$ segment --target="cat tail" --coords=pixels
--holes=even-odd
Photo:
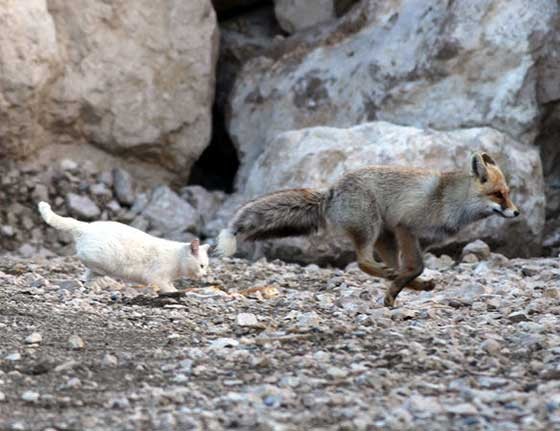
[[[76,232],[80,232],[87,223],[79,221],[73,218],[69,217],[62,217],[54,213],[51,208],[49,204],[45,202],[39,202],[38,207],[39,211],[42,217],[47,224],[58,230]]]

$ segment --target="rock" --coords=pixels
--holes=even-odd
[[[66,158],[61,160],[60,164],[60,168],[64,171],[68,171],[74,173],[78,171],[79,166],[77,162],[71,159],[66,159]]]
[[[373,122],[347,129],[319,127],[280,134],[270,144],[254,164],[244,195],[246,200],[281,189],[303,187],[326,188],[348,171],[372,164],[390,164],[447,170],[469,170],[469,155],[474,147],[495,156],[498,164],[510,177],[509,184],[517,205],[524,209],[525,216],[513,221],[494,216],[469,226],[442,245],[462,244],[480,238],[510,255],[524,255],[537,252],[540,248],[540,240],[544,223],[544,203],[543,186],[539,156],[535,149],[525,148],[504,134],[488,128],[476,128],[445,132],[404,127],[382,122]],[[267,256],[307,263],[315,263],[323,261],[339,263],[353,255],[352,246],[346,239],[332,235],[321,234],[306,238],[292,238],[263,243]],[[282,169],[270,169],[277,164],[282,159]]]
[[[471,264],[480,262],[479,261],[479,259],[476,254],[470,253],[463,255],[462,259],[460,260],[464,263],[468,263]]]
[[[103,357],[102,361],[101,362],[102,367],[112,368],[118,366],[118,361],[117,357],[109,353],[106,353]]]
[[[100,216],[101,212],[97,205],[87,196],[81,196],[74,193],[69,193],[66,197],[66,204],[69,210],[75,217],[86,220],[95,220]]]
[[[0,402],[5,402],[6,400],[6,395],[2,392],[0,390]]]
[[[12,362],[21,360],[21,354],[17,352],[13,352],[15,353],[8,354],[4,359]]]
[[[8,238],[15,236],[15,232],[12,226],[8,225],[4,225],[0,227],[0,235],[1,235]]]
[[[160,231],[164,236],[172,233],[188,231],[193,233],[197,232],[200,226],[200,216],[194,208],[188,203],[183,200],[167,186],[158,186],[152,193],[149,202],[142,212],[142,216],[150,222],[151,228]]]
[[[42,336],[41,334],[37,332],[34,332],[25,338],[24,342],[27,344],[38,344],[42,342]]]
[[[488,339],[484,341],[483,341],[480,346],[482,350],[486,352],[491,355],[498,355],[501,349],[501,346],[499,342],[493,339]]]
[[[446,407],[445,410],[449,413],[457,415],[467,416],[472,415],[478,415],[478,411],[475,406],[469,403],[461,403],[463,404],[458,404]]]
[[[237,325],[244,327],[254,327],[259,326],[258,320],[257,319],[255,315],[251,313],[239,313],[237,316],[236,321]]]
[[[555,0],[539,0],[539,7],[527,3],[478,0],[474,3],[456,2],[443,9],[437,0],[407,3],[387,1],[365,0],[339,21],[302,36],[295,42],[289,38],[269,55],[255,58],[245,63],[230,99],[231,113],[228,129],[242,161],[237,184],[244,186],[254,162],[279,133],[319,125],[347,127],[374,120],[390,121],[397,124],[446,130],[464,129],[474,125],[487,126],[503,132],[524,144],[531,144],[539,129],[541,116],[537,92],[539,88],[556,88],[555,73],[541,74],[554,59],[557,6]],[[509,32],[500,31],[505,25],[517,30]],[[516,100],[523,93],[522,101]]]
[[[46,132],[40,122],[44,112],[47,95],[53,72],[62,66],[58,50],[55,26],[47,8],[47,0],[38,0],[29,2],[1,2],[0,9],[0,61],[2,68],[0,75],[0,115],[0,159],[20,159],[29,155],[48,140]]]
[[[181,197],[189,203],[201,216],[206,221],[211,220],[226,198],[225,193],[219,191],[211,192],[198,185],[191,185],[181,189]]]
[[[292,33],[312,27],[335,18],[335,0],[275,0],[275,11],[276,17],[281,27],[288,33]]]
[[[111,191],[105,184],[101,183],[97,183],[90,186],[90,192],[92,196],[99,198],[107,199],[108,200],[112,198],[112,193]]]
[[[65,387],[70,388],[76,389],[81,387],[82,385],[82,383],[80,379],[76,377],[71,377],[66,383]]]
[[[24,401],[33,403],[38,401],[40,396],[39,393],[32,391],[26,391],[21,395],[21,399]]]
[[[68,2],[61,0],[49,0],[49,8],[56,31],[55,51],[63,57],[64,67],[43,74],[52,84],[49,95],[48,107],[54,133],[58,124],[64,124],[63,133],[79,137],[109,152],[142,158],[165,166],[186,178],[194,162],[209,143],[215,65],[218,45],[218,32],[216,18],[209,0],[194,0],[187,2],[176,0],[164,3],[144,3],[132,11],[123,0],[107,3],[101,0]]]
[[[421,418],[428,418],[435,415],[439,414],[444,410],[438,400],[433,397],[426,397],[419,395],[413,395],[407,402],[407,407],[414,416]]]
[[[127,206],[131,206],[135,201],[136,196],[135,196],[133,180],[131,175],[123,169],[119,168],[115,168],[112,172],[113,176],[113,182],[114,186],[115,194],[119,202],[120,203]]]
[[[36,247],[32,246],[31,244],[25,243],[26,244],[22,244],[19,248],[18,251],[21,256],[25,258],[30,258],[35,255],[37,251]]]
[[[341,379],[347,377],[348,373],[347,371],[338,367],[328,367],[326,370],[327,375],[328,375],[333,378],[337,379]]]
[[[239,343],[237,340],[230,338],[219,338],[210,342],[210,348],[214,350],[220,350],[229,347],[235,347],[239,345]]]
[[[230,12],[231,10],[236,9],[242,10],[247,7],[261,3],[264,3],[264,0],[212,0],[212,4],[217,12],[220,13]]]
[[[482,260],[486,260],[491,254],[490,247],[483,241],[478,239],[470,243],[465,246],[462,251],[462,255],[464,256],[468,254],[474,254],[478,259]]]
[[[507,317],[510,322],[516,323],[530,320],[524,312],[520,311],[516,311],[509,314]]]
[[[69,347],[74,350],[80,350],[84,348],[85,347],[85,343],[84,342],[80,337],[76,335],[73,335],[69,337],[68,342]]]

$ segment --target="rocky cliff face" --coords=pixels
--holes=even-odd
[[[464,166],[466,153],[483,148],[504,162],[524,217],[514,223],[484,222],[455,239],[459,244],[480,236],[509,255],[539,254],[543,239],[547,254],[560,248],[560,206],[558,156],[560,81],[560,15],[557,1],[545,0],[529,3],[519,0],[477,0],[470,2],[383,0],[272,0],[202,0],[134,3],[93,1],[32,0],[25,2],[7,0],[0,7],[0,158],[10,161],[10,172],[26,172],[20,199],[13,192],[21,181],[10,175],[2,195],[17,207],[4,207],[0,224],[15,234],[3,242],[13,251],[20,240],[40,243],[13,213],[33,212],[35,187],[42,184],[35,173],[43,168],[15,167],[11,161],[31,161],[36,154],[56,161],[51,170],[57,172],[60,156],[77,159],[78,165],[110,156],[67,190],[46,182],[48,199],[62,198],[57,209],[72,214],[67,193],[92,199],[104,218],[116,218],[169,237],[191,233],[212,238],[240,203],[259,194],[285,187],[328,184],[346,171],[369,163],[407,163],[446,169]],[[99,201],[99,174],[123,164],[137,181],[159,171],[144,188],[158,218],[164,210],[150,196],[163,196],[176,209],[192,203],[181,190],[189,178],[195,183],[229,190],[237,163],[230,154],[236,152],[240,162],[232,197],[212,201],[212,212],[194,216],[196,224],[182,227],[181,211],[171,211],[173,230],[162,232],[146,214],[130,216],[129,209],[148,204],[139,198],[107,207],[117,192],[109,187],[112,199]],[[271,257],[293,256],[305,261],[339,262],[351,259],[348,247],[336,241],[324,241],[319,249],[307,240],[292,239],[266,244],[264,250]]]

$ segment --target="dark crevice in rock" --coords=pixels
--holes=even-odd
[[[223,111],[215,105],[213,111],[213,127],[212,138],[210,144],[204,151],[199,159],[193,165],[188,183],[190,185],[199,185],[209,190],[221,190],[229,193],[233,192],[235,176],[239,166],[239,160],[235,149],[226,129]]]

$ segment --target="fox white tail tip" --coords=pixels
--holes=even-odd
[[[48,214],[51,210],[51,209],[50,205],[47,202],[41,201],[40,203],[39,201],[38,208],[40,213],[44,220],[45,218],[45,221],[48,216]]]
[[[236,236],[232,233],[230,229],[223,229],[218,236],[218,240],[216,248],[217,253],[222,256],[231,256],[235,253],[236,249]]]

